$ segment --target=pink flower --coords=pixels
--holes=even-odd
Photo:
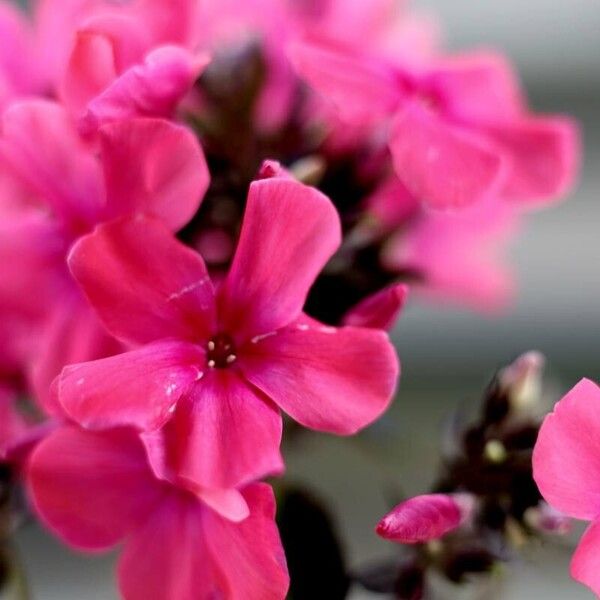
[[[571,576],[591,588],[596,594],[600,595],[600,436],[600,388],[590,380],[585,379],[580,382],[556,404],[553,412],[545,418],[539,433],[533,456],[534,478],[544,498],[555,509],[568,516],[592,522],[583,537],[573,557],[571,564]]]
[[[188,92],[209,60],[204,53],[196,54],[198,16],[196,2],[192,0],[145,0],[117,3],[104,0],[41,0],[36,12],[38,34],[41,46],[48,47],[46,63],[53,74],[53,80],[61,99],[74,116],[82,118],[81,131],[89,135],[104,123],[135,116],[171,117],[180,101]]]
[[[414,497],[401,503],[380,521],[376,528],[377,534],[386,539],[405,544],[413,544],[425,542],[437,539],[456,529],[466,521],[472,515],[474,499],[469,495],[465,494],[446,495],[442,494],[431,494]]]
[[[284,177],[252,182],[242,231],[230,271],[216,294],[201,256],[174,240],[165,227],[150,219],[129,220],[102,226],[77,244],[69,257],[70,269],[110,332],[123,341],[142,345],[134,351],[98,361],[66,367],[58,382],[58,397],[69,416],[87,428],[105,428],[124,423],[148,432],[145,437],[155,470],[197,489],[231,488],[283,469],[279,451],[282,423],[278,407],[306,427],[339,434],[351,434],[375,420],[388,407],[398,375],[398,361],[384,332],[354,327],[330,328],[302,315],[302,307],[314,279],[340,243],[340,220],[331,202],[316,190]]]
[[[32,365],[33,386],[44,408],[49,409],[48,386],[65,364],[98,357],[115,352],[117,347],[108,335],[70,277],[65,259],[72,242],[99,223],[124,215],[143,212],[161,217],[172,230],[180,228],[193,216],[208,186],[209,176],[204,157],[196,139],[185,129],[160,120],[140,119],[106,125],[99,130],[98,149],[87,145],[79,137],[64,109],[49,101],[34,100],[14,103],[4,114],[0,156],[29,201],[11,209],[0,223],[0,261],[3,266],[3,277],[0,283],[0,304],[14,320],[24,313],[30,318],[38,319],[36,333],[39,343]]]
[[[289,581],[283,552],[274,520],[275,504],[272,490],[265,484],[252,484],[240,491],[250,515],[237,523],[213,510],[201,498],[155,478],[148,464],[144,448],[135,433],[122,429],[99,433],[87,432],[68,426],[59,429],[41,442],[34,452],[29,463],[28,482],[34,506],[43,522],[65,542],[73,547],[94,552],[108,549],[123,541],[124,545],[118,564],[119,589],[125,600],[184,600],[218,598],[269,600],[280,600],[285,597]]]
[[[389,270],[414,273],[416,280],[412,288],[425,297],[438,301],[465,303],[479,310],[494,311],[504,308],[513,296],[514,278],[504,258],[505,248],[516,232],[519,220],[514,208],[506,203],[491,200],[453,212],[432,211],[422,206],[396,177],[390,177],[367,201],[367,211],[374,219],[376,232],[390,236],[383,250],[382,261]]]
[[[535,116],[528,110],[512,68],[501,55],[482,52],[430,61],[426,66],[399,65],[380,55],[367,53],[357,47],[321,40],[310,40],[295,45],[292,55],[298,71],[314,87],[335,103],[340,115],[355,126],[391,123],[388,139],[396,172],[411,193],[432,208],[457,208],[494,196],[528,205],[548,201],[565,195],[572,186],[578,170],[579,144],[577,128],[573,122],[562,116]]]

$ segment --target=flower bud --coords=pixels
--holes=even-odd
[[[545,359],[543,355],[536,351],[531,351],[522,355],[511,364],[503,369],[499,374],[499,379],[501,387],[505,389],[510,399],[511,405],[518,410],[522,410],[535,405],[539,400],[541,393],[541,380]]]
[[[398,505],[380,521],[376,529],[378,535],[389,540],[406,544],[415,544],[437,539],[456,529],[472,516],[474,505],[474,498],[468,494],[456,494],[452,495],[440,494],[429,494],[412,498]]]
[[[565,515],[544,502],[541,502],[538,506],[529,508],[525,513],[524,518],[526,523],[531,527],[541,532],[562,535],[566,535],[571,531],[572,525],[572,520]]]

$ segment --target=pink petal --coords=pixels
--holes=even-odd
[[[41,332],[40,347],[36,352],[30,376],[32,388],[38,403],[47,414],[54,414],[62,409],[55,405],[55,399],[50,389],[52,383],[66,365],[83,362],[110,355],[120,351],[122,347],[106,331],[96,315],[84,299],[77,291],[61,295]]]
[[[521,89],[517,74],[507,58],[498,53],[488,52],[476,52],[444,59],[434,68],[429,80],[442,97],[447,113],[456,121],[464,123],[494,124],[511,121],[523,115],[526,110],[526,101]]]
[[[67,75],[62,83],[61,98],[69,110],[76,116],[84,110],[90,100],[99,94],[114,81],[117,76],[117,67],[115,63],[114,47],[110,39],[104,35],[90,30],[81,30],[76,32],[75,42],[69,60]]]
[[[402,98],[402,90],[394,70],[384,62],[357,54],[341,46],[315,41],[294,44],[290,50],[292,62],[300,75],[314,88],[334,103],[342,118],[356,125],[370,124],[392,115]]]
[[[254,335],[267,333],[289,323],[300,314],[310,287],[323,267],[340,243],[341,233],[339,217],[331,201],[315,189],[290,179],[278,177],[251,183],[241,234],[235,257],[222,291],[221,316],[226,330],[243,340]]]
[[[163,503],[152,513],[147,521],[128,540],[118,562],[118,576],[120,595],[127,600],[193,600],[197,598],[208,598],[228,597],[220,592],[223,586],[220,574],[216,569],[207,548],[204,519],[208,509],[179,494],[172,493],[164,499]]]
[[[286,596],[288,577],[283,552],[274,520],[274,500],[270,487],[258,483],[243,491],[252,514],[240,524],[231,523],[204,507],[195,503],[188,497],[174,495],[157,510],[145,526],[136,532],[127,544],[119,563],[119,582],[121,593],[128,600],[192,600],[199,598],[225,598],[251,600],[280,600]]]
[[[99,167],[93,154],[80,138],[64,109],[58,104],[43,100],[28,100],[15,103],[3,114],[3,140],[0,152],[16,174],[38,195],[66,220],[71,223],[88,222],[95,220],[98,210],[105,200]]]
[[[188,222],[196,212],[208,187],[210,178],[204,155],[197,139],[188,129],[160,119],[131,119],[105,125],[100,130],[102,157],[107,193],[107,218],[138,212],[146,212],[160,218],[173,230],[178,230]]]
[[[564,197],[574,186],[579,171],[581,159],[581,143],[577,125],[571,120],[565,117],[545,117],[535,118],[531,117],[517,122],[510,126],[495,127],[490,131],[494,139],[506,153],[510,167],[509,175],[502,192],[503,197],[534,205],[547,202]]]
[[[44,80],[44,71],[36,51],[35,40],[32,29],[27,20],[25,13],[18,9],[14,3],[2,1],[0,5],[0,79],[6,79],[11,92],[15,94],[24,94],[42,91]]]
[[[584,534],[572,558],[571,565],[571,575],[574,579],[587,586],[595,593],[597,597],[600,596],[600,521],[596,521],[589,526]]]
[[[189,91],[209,60],[207,54],[197,58],[184,49],[174,46],[164,46],[152,51],[146,58],[144,63],[130,68],[92,99],[82,120],[81,125],[83,133],[91,133],[101,125],[110,122],[129,119],[138,116],[150,116],[171,118],[178,104]]]
[[[133,4],[132,9],[135,20],[146,25],[152,32],[154,46],[161,44],[172,43],[188,47],[197,45],[199,36],[199,25],[204,28],[206,24],[199,21],[200,14],[197,0],[144,0]]]
[[[453,212],[429,211],[425,210],[406,227],[390,240],[382,257],[384,264],[390,269],[409,269],[421,274],[421,280],[411,288],[430,298],[442,303],[458,302],[486,312],[494,312],[505,308],[512,298],[514,290],[514,278],[505,258],[512,236],[516,234],[519,222],[514,207],[497,199]]]
[[[249,515],[249,507],[243,495],[237,489],[214,489],[204,488],[195,493],[204,503],[221,516],[230,521],[238,523],[246,519]]]
[[[105,549],[117,543],[135,527],[137,522],[142,519],[159,499],[161,488],[154,480],[148,468],[143,448],[136,436],[129,432],[121,430],[99,433],[86,432],[74,427],[62,427],[41,442],[31,456],[28,473],[29,488],[35,508],[45,525],[67,543],[78,548],[93,550]]]
[[[282,420],[278,411],[269,400],[253,389],[229,369],[215,369],[209,371],[205,376],[178,404],[174,416],[161,431],[164,449],[157,448],[156,444],[147,445],[153,466],[158,475],[176,482],[180,482],[201,495],[204,488],[217,489],[238,487],[268,475],[282,473],[284,465],[279,450],[282,431]]]
[[[373,225],[377,231],[388,233],[402,226],[419,212],[421,206],[418,200],[407,190],[405,185],[393,174],[384,181],[366,200],[366,208],[370,216],[376,221]]]
[[[151,466],[157,478],[174,483],[183,488],[188,489],[196,495],[200,500],[222,516],[232,521],[239,522],[245,519],[249,513],[247,504],[240,492],[235,489],[199,487],[196,483],[184,480],[174,472],[174,467],[169,461],[173,460],[169,448],[170,444],[178,445],[181,441],[170,435],[171,429],[165,426],[162,430],[152,431],[142,433],[141,437],[149,457]]]
[[[207,544],[215,562],[228,582],[231,598],[266,600],[278,600],[285,597],[289,583],[286,561],[275,522],[275,500],[272,489],[264,483],[256,483],[245,488],[242,493],[250,509],[250,517],[238,525],[233,524],[214,514],[207,515],[206,524]]]
[[[143,430],[152,430],[160,427],[170,418],[179,399],[200,376],[205,360],[201,347],[182,342],[163,341],[150,344],[139,349],[112,357],[65,367],[58,381],[58,397],[61,404],[70,417],[84,427],[98,429],[130,425]]]
[[[405,106],[396,119],[390,145],[396,173],[413,195],[430,207],[440,209],[458,208],[475,203],[497,191],[503,175],[503,165],[499,151],[483,139],[460,127],[447,123],[430,109],[414,102]]]
[[[152,219],[139,217],[135,219],[114,222],[98,227],[95,232],[79,240],[72,249],[69,259],[71,271],[110,332],[118,338],[140,343],[171,337],[200,340],[204,339],[212,332],[214,317],[214,291],[204,263],[199,255],[176,240],[162,224]]]
[[[306,427],[343,435],[352,434],[371,423],[383,413],[392,399],[399,372],[399,365],[394,349],[384,333],[376,330],[347,327],[338,329],[324,326],[312,326],[304,322],[289,327],[250,343],[241,352],[240,366],[248,379],[274,401],[293,418]]]
[[[406,301],[409,289],[407,285],[397,284],[388,287],[368,297],[354,307],[344,316],[343,324],[349,326],[381,329],[389,331],[393,328],[403,309]]]
[[[414,544],[437,539],[459,527],[463,519],[463,515],[460,506],[452,496],[441,494],[432,494],[414,497],[398,505],[378,523],[376,530],[378,535],[386,539],[405,544]]]
[[[583,379],[557,403],[552,413],[546,417],[541,427],[533,455],[533,470],[534,478],[542,494],[548,503],[559,511],[579,519],[592,520],[600,516],[600,388],[590,380]]]
[[[64,233],[60,225],[46,214],[33,210],[26,210],[14,215],[0,217],[0,263],[2,267],[2,276],[0,280],[0,306],[6,311],[10,311],[20,315],[43,316],[47,313],[48,300],[60,293],[65,276],[64,256],[66,249]]]
[[[34,6],[36,29],[36,35],[40,50],[44,58],[44,66],[55,88],[62,84],[65,77],[71,77],[69,61],[76,43],[75,32],[83,32],[102,35],[109,39],[114,47],[115,60],[117,68],[122,68],[122,64],[140,57],[143,47],[150,42],[146,32],[147,24],[131,18],[124,14],[125,2],[119,6],[99,0],[38,0]],[[82,70],[75,70],[75,75],[83,74]]]

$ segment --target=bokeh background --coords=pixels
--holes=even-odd
[[[426,491],[434,475],[441,422],[453,410],[473,403],[493,371],[525,350],[538,349],[546,355],[556,397],[583,376],[600,379],[600,0],[505,0],[501,2],[464,0],[417,0],[414,4],[438,12],[444,25],[448,43],[455,49],[483,46],[501,47],[518,66],[534,107],[539,111],[570,112],[580,120],[585,137],[585,163],[580,187],[571,199],[553,209],[534,216],[511,251],[521,291],[512,311],[493,319],[460,310],[411,304],[393,335],[403,363],[403,377],[397,401],[385,419],[356,440],[338,440],[322,436],[307,435],[287,448],[288,479],[311,487],[329,505],[352,566],[394,554],[393,546],[376,538],[372,528],[389,507],[385,496],[393,485],[412,495]],[[112,573],[113,557],[80,557],[63,548],[33,524],[27,524],[18,535],[18,545],[31,583],[33,600],[110,600],[116,598]],[[510,600],[539,599],[592,599],[592,594],[569,580],[568,565],[574,539],[532,548],[506,573],[500,597]],[[352,599],[370,597],[357,590]]]

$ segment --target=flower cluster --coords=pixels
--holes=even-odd
[[[511,67],[499,54],[477,52],[453,57],[442,48],[435,23],[393,0],[222,0],[36,0],[27,14],[6,0],[0,1],[0,459],[23,476],[33,508],[48,528],[73,547],[96,551],[124,543],[117,572],[121,594],[129,600],[206,598],[276,599],[285,597],[290,579],[274,519],[274,495],[264,478],[282,473],[282,411],[305,428],[350,436],[374,421],[388,408],[398,382],[399,362],[387,335],[404,305],[408,283],[425,295],[493,311],[509,299],[513,280],[500,252],[530,207],[550,204],[570,191],[578,169],[577,127],[565,116],[537,116],[530,111]]]
[[[542,355],[530,351],[496,374],[484,395],[479,418],[469,425],[453,418],[443,444],[441,473],[431,493],[407,499],[396,506],[377,526],[377,534],[383,538],[404,545],[402,558],[390,567],[371,568],[363,572],[358,580],[373,591],[394,593],[397,598],[408,600],[428,598],[438,579],[455,584],[467,584],[479,575],[489,573],[498,565],[513,559],[517,550],[533,538],[548,534],[563,535],[571,530],[571,521],[566,515],[545,503],[534,480],[532,454],[540,426]],[[546,480],[558,487],[556,474]],[[541,432],[542,441],[548,426],[543,425]],[[541,483],[537,468],[536,479]],[[557,508],[562,509],[563,505],[556,503]],[[539,444],[535,453],[540,454]]]

